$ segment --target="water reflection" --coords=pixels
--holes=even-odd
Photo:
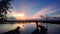
[[[32,34],[32,31],[33,33],[36,29],[36,23],[32,22],[33,23],[21,23],[9,24],[0,24],[0,33],[6,32],[14,29],[18,26],[22,28],[19,29],[20,32],[21,30],[20,34]],[[48,34],[58,34],[56,33],[60,34],[60,25],[52,24],[48,24]],[[46,24],[44,23],[40,25],[46,26]]]
[[[17,28],[13,30],[11,30],[7,32],[1,33],[2,34],[20,34],[20,30],[19,32],[20,27],[18,25]]]

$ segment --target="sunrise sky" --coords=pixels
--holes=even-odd
[[[60,0],[13,0],[15,1],[11,2],[11,4],[13,8],[14,9],[9,9],[13,12],[12,13],[8,13],[8,16],[11,17],[13,16],[14,17],[18,19],[20,18],[21,19],[30,18],[31,17],[36,18],[40,18],[40,14],[41,15],[45,16],[47,13],[49,17],[53,16],[57,16],[60,17]]]

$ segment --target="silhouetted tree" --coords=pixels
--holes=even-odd
[[[0,3],[0,17],[1,19],[0,20],[4,20],[2,19],[7,20],[6,18],[8,17],[6,15],[8,11],[11,12],[9,9],[12,8],[10,2],[13,0],[1,0]]]

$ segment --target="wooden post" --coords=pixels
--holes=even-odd
[[[46,23],[47,21],[47,17],[48,19],[47,13],[46,15]],[[46,24],[46,28],[48,28],[48,24],[47,22]]]
[[[38,31],[38,22],[36,22],[36,25]]]
[[[37,26],[36,32],[37,30],[36,34],[40,33],[39,32],[38,26],[38,22],[36,22],[36,28]]]
[[[47,31],[46,29],[47,34],[48,34],[48,23],[47,23],[46,23],[46,27]],[[46,22],[47,22],[47,17],[48,19],[47,13],[46,15]]]

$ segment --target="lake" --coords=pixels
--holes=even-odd
[[[30,23],[21,23],[9,24],[0,24],[0,33],[6,32],[14,29],[18,26],[20,27],[20,31],[21,33],[19,34],[32,34],[32,33],[36,28],[36,23],[32,22]],[[60,25],[58,24],[48,24],[48,34],[60,34]],[[46,23],[38,23],[41,25],[46,26]]]

